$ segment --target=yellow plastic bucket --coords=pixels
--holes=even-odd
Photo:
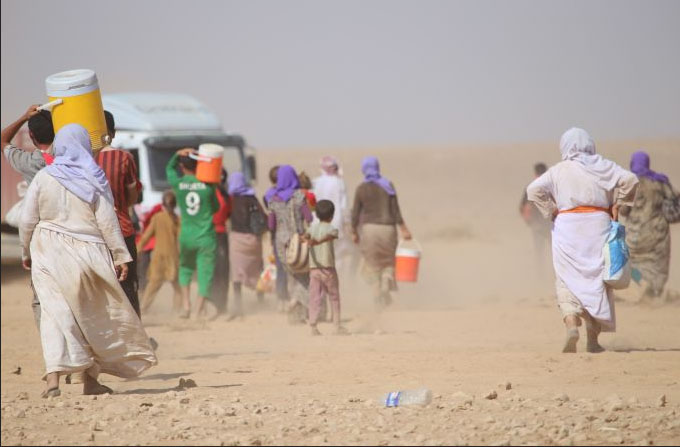
[[[222,163],[225,148],[217,144],[206,143],[198,146],[198,155],[191,156],[198,161],[197,165],[196,176],[199,181],[206,183],[220,183],[221,179]]]
[[[90,136],[93,153],[108,145],[108,135],[100,92],[96,75],[94,71],[87,69],[81,69],[67,71],[51,75],[45,81],[47,94],[50,102],[61,98],[62,103],[52,108],[52,119],[55,133],[65,125],[73,123],[79,124],[87,129]]]

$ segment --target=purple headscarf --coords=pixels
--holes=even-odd
[[[270,188],[265,195],[265,201],[270,202],[275,195],[286,202],[292,197],[294,193],[300,186],[298,177],[293,167],[289,165],[281,165],[278,170],[277,175],[277,182],[276,187]]]
[[[668,177],[662,173],[658,173],[650,169],[650,157],[645,151],[637,151],[632,155],[630,165],[631,171],[639,177],[645,177],[658,182],[669,183]]]
[[[361,165],[361,169],[364,176],[364,181],[377,184],[390,195],[397,195],[390,181],[380,175],[380,169],[378,160],[374,157],[370,156],[363,159]]]
[[[235,172],[228,176],[228,191],[229,195],[236,196],[254,196],[255,192],[253,188],[248,186],[245,177],[242,172]]]
[[[94,204],[98,197],[102,195],[113,204],[113,198],[109,183],[104,172],[95,161],[92,155],[90,138],[87,130],[79,124],[68,124],[60,129],[55,137],[53,145],[54,159],[53,163],[46,167],[47,172],[68,190],[87,203]]]

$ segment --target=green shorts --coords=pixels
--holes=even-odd
[[[197,271],[198,289],[199,295],[206,298],[210,296],[212,287],[216,258],[216,244],[197,246],[191,243],[180,243],[179,270],[178,279],[180,286],[188,286],[192,279],[195,270]]]

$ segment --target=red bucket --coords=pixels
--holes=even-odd
[[[405,240],[400,242],[397,248],[395,260],[395,279],[399,282],[417,282],[419,268],[419,264],[422,253],[422,249],[419,243],[414,240],[414,242],[417,246],[417,248],[410,248],[404,247]]]

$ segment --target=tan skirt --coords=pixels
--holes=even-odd
[[[229,258],[232,282],[239,283],[253,289],[256,287],[259,277],[263,269],[262,250],[262,244],[261,237],[249,233],[233,232],[229,232]]]
[[[65,374],[87,370],[88,375],[96,378],[99,372],[125,378],[135,377],[158,362],[149,343],[149,339],[118,281],[107,246],[102,243],[84,242],[67,235],[38,227],[33,234],[30,246],[33,284],[41,306],[41,317],[40,332],[47,375],[55,372]]]
[[[363,262],[362,274],[369,283],[379,285],[382,292],[396,290],[396,283],[394,277],[394,272],[395,256],[398,243],[398,236],[396,226],[392,225],[372,224],[363,224],[360,229],[360,239],[359,244],[364,263]]]

